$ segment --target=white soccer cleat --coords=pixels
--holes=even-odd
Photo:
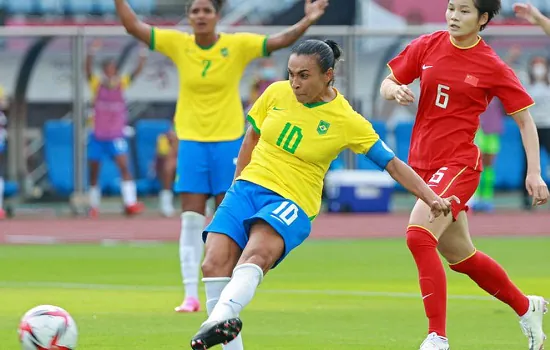
[[[543,331],[543,316],[548,310],[548,302],[543,297],[537,296],[528,296],[529,302],[529,309],[525,315],[520,318],[520,325],[524,334],[528,337],[528,350],[542,350],[544,347],[544,342],[546,337]]]
[[[450,349],[448,341],[448,339],[444,337],[438,336],[435,332],[431,332],[427,337],[421,345],[419,350],[448,350]]]

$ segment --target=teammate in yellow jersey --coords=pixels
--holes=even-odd
[[[162,53],[171,58],[179,72],[180,91],[175,116],[175,126],[179,140],[175,190],[181,193],[182,207],[182,226],[180,240],[180,257],[186,297],[183,303],[175,311],[186,312],[199,311],[198,290],[199,267],[203,251],[203,244],[200,236],[205,224],[205,203],[210,196],[214,196],[218,206],[233,181],[235,163],[245,130],[244,115],[239,92],[239,82],[248,63],[279,49],[287,47],[297,41],[313,23],[323,15],[330,0],[305,0],[305,17],[292,27],[272,36],[243,33],[230,34],[217,32],[216,27],[219,19],[223,0],[189,0],[188,19],[193,31],[192,35],[178,31],[153,28],[138,19],[125,0],[115,0],[116,9],[123,25],[130,34],[149,45],[151,49]]]
[[[252,299],[256,289],[266,273],[277,265],[309,236],[312,219],[319,212],[323,181],[330,164],[342,150],[348,148],[359,154],[364,154],[380,167],[387,170],[392,177],[430,206],[432,219],[442,214],[448,215],[453,198],[443,199],[437,196],[411,168],[397,158],[378,136],[370,123],[353,109],[348,102],[333,86],[335,64],[341,56],[340,48],[333,41],[307,40],[294,48],[288,63],[289,81],[278,82],[271,85],[256,102],[249,113],[250,127],[247,132],[238,157],[236,179],[203,235],[206,242],[206,255],[202,268],[205,279],[218,283],[221,294],[207,296],[207,303],[213,310],[191,341],[191,349],[206,349],[218,344],[228,342],[239,335],[242,323],[238,317],[241,311]]]

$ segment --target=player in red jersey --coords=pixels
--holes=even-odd
[[[500,0],[450,0],[446,12],[447,30],[422,36],[414,40],[396,57],[388,63],[391,73],[382,83],[380,91],[383,97],[403,105],[411,104],[416,97],[407,86],[419,77],[421,90],[416,120],[411,140],[409,163],[440,196],[456,195],[461,203],[453,203],[452,216],[442,217],[429,224],[426,219],[429,208],[419,200],[412,211],[407,232],[407,244],[416,262],[424,306],[429,322],[429,334],[419,349],[445,350],[450,348],[446,335],[446,275],[437,251],[448,261],[452,270],[467,275],[483,289],[511,307],[520,317],[520,324],[529,341],[529,350],[541,350],[545,338],[542,327],[542,317],[547,308],[547,302],[541,297],[524,295],[512,282],[503,268],[491,258],[475,248],[471,240],[466,215],[466,204],[475,191],[482,171],[479,150],[473,141],[479,125],[479,115],[484,112],[494,96],[499,98],[508,114],[512,116],[519,126],[528,162],[528,172],[525,183],[527,189],[533,197],[533,205],[546,204],[549,194],[541,175],[538,136],[528,109],[534,102],[521,85],[515,74],[482,39],[478,34],[500,10]]]

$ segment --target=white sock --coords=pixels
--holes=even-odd
[[[209,316],[216,305],[222,292],[225,287],[229,282],[232,279],[228,277],[218,277],[216,278],[204,278],[201,280],[205,283],[206,299],[206,305],[207,313]],[[243,350],[242,332],[236,338],[227,344],[221,346],[225,350]]]
[[[263,271],[258,265],[246,263],[238,266],[234,269],[232,279],[223,290],[218,302],[212,311],[207,321],[221,321],[237,317],[245,306],[250,303],[258,286],[263,278]]]
[[[207,200],[205,210],[205,216],[208,217],[212,217],[215,211],[215,201],[214,197],[212,197]]]
[[[185,289],[185,297],[191,297],[198,298],[199,269],[203,254],[204,244],[202,240],[202,235],[205,225],[205,217],[195,212],[185,212],[181,214],[181,229],[179,250],[182,276]]]
[[[3,207],[4,191],[4,181],[3,177],[0,177],[0,209],[4,208]]]
[[[101,201],[101,189],[97,186],[91,186],[89,190],[89,195],[90,207],[95,209],[99,209]]]
[[[173,192],[170,190],[161,190],[159,194],[160,206],[160,207],[162,214],[168,216],[172,216],[174,212],[173,201]]]
[[[137,201],[137,193],[136,186],[134,181],[130,180],[131,181],[122,181],[121,186],[121,191],[124,205],[127,207],[130,206],[135,205]]]

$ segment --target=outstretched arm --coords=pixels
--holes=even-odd
[[[128,33],[144,43],[149,47],[151,40],[151,26],[138,19],[135,13],[129,5],[126,0],[115,0],[116,11],[120,19],[122,24]]]
[[[516,3],[512,6],[517,17],[527,20],[531,23],[539,26],[543,29],[546,34],[550,36],[550,19],[542,14],[539,9],[531,4],[527,3]]]
[[[92,78],[93,74],[93,67],[94,57],[97,52],[101,48],[102,44],[100,40],[95,40],[92,44],[90,48],[88,49],[85,61],[85,70],[86,78],[89,82]]]
[[[448,199],[441,199],[423,180],[415,171],[402,161],[396,157],[394,153],[388,148],[382,140],[378,139],[370,148],[365,155],[379,167],[386,170],[392,178],[402,185],[406,189],[427,204],[431,209],[430,222],[442,214],[446,215],[450,212],[451,206],[450,200],[459,200],[454,196]]]
[[[132,72],[130,76],[132,81],[142,72],[144,67],[147,60],[147,53],[148,53],[146,48],[142,48],[140,51],[139,56],[139,60],[137,65],[133,72]]]
[[[305,15],[303,19],[291,27],[281,32],[269,37],[267,40],[267,51],[270,53],[280,49],[288,47],[293,44],[306,32],[308,28],[320,18],[324,13],[329,4],[329,0],[318,0],[314,2],[311,0],[305,0]]]
[[[417,173],[401,160],[395,157],[386,165],[386,171],[399,183],[406,189],[427,204],[431,209],[430,223],[432,221],[442,213],[446,216],[450,212],[451,206],[451,201],[459,201],[457,197],[453,196],[449,198],[445,199],[440,198],[420,177]]]

